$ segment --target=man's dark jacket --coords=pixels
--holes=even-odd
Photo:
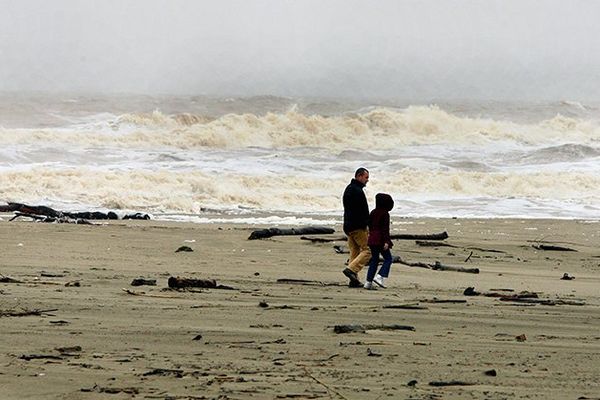
[[[355,230],[367,228],[369,217],[369,210],[366,196],[363,190],[365,185],[353,178],[350,183],[346,188],[343,195],[344,217],[344,223],[343,228],[345,233],[348,234]]]

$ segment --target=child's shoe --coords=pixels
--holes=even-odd
[[[363,288],[369,290],[376,290],[376,287],[373,286],[373,282],[371,281],[366,281],[364,284]]]
[[[386,278],[378,274],[374,277],[373,282],[382,288],[386,288],[385,283]]]

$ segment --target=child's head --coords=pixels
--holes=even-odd
[[[394,202],[392,198],[389,194],[383,193],[379,193],[375,195],[376,204],[376,208],[380,208],[385,209],[389,211],[393,210]]]

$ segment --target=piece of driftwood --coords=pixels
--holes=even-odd
[[[508,296],[498,298],[500,301],[515,302],[529,304],[535,304],[555,306],[556,305],[567,305],[582,306],[586,304],[585,302],[581,301],[575,301],[558,299],[554,300],[550,299],[525,298],[523,298]]]
[[[63,357],[61,356],[49,354],[24,354],[18,357],[21,359],[28,361],[36,359],[40,359],[59,360],[63,360]]]
[[[48,220],[40,219],[44,222],[58,222],[70,220],[96,220],[119,219],[119,216],[113,210],[106,213],[97,211],[91,212],[87,211],[83,212],[66,212],[55,210],[49,207],[43,206],[33,206],[20,203],[10,202],[5,205],[0,205],[0,212],[11,212],[20,213],[16,216],[26,216],[32,218],[37,219],[41,216],[50,218]],[[130,219],[149,220],[150,216],[148,214],[138,213],[126,214],[121,219]]]
[[[22,281],[11,278],[7,276],[1,275],[0,276],[0,283],[23,283]]]
[[[431,386],[437,387],[456,386],[469,386],[477,384],[475,383],[456,380],[452,380],[450,381],[433,381],[429,382],[430,387]]]
[[[382,308],[387,309],[398,309],[417,310],[427,310],[428,308],[424,306],[421,306],[417,304],[393,304],[391,305],[383,305]]]
[[[448,238],[448,233],[445,231],[440,233],[426,234],[394,234],[390,235],[390,239],[403,240],[444,240]]]
[[[276,282],[282,284],[294,284],[298,285],[321,286],[342,286],[346,287],[347,285],[348,284],[332,283],[328,283],[320,281],[310,280],[299,279],[287,278],[281,278],[276,280]]]
[[[322,234],[331,234],[336,231],[332,228],[317,226],[307,226],[309,227],[295,228],[290,228],[286,229],[282,228],[269,228],[260,230],[256,230],[252,232],[248,238],[248,240],[252,240],[269,238],[275,236],[299,235]]]
[[[492,249],[488,249],[476,247],[468,247],[465,249],[472,250],[476,250],[486,252],[498,253],[502,253],[505,254],[506,252],[504,251]]]
[[[157,298],[182,299],[181,298],[183,297],[177,296],[173,296],[161,294],[148,293],[140,291],[135,291],[130,289],[124,288],[122,288],[122,292],[123,291],[127,294],[135,296],[139,296]]]
[[[341,237],[331,238],[319,237],[315,237],[301,236],[300,240],[312,241],[310,242],[317,243],[325,243],[339,241],[347,241],[347,237],[343,236]]]
[[[12,221],[20,217],[30,218],[40,222],[49,223],[68,223],[75,224],[92,225],[92,223],[87,220],[83,219],[74,219],[66,216],[56,217],[47,216],[43,216],[32,214],[17,212],[16,211],[14,216],[8,221]]]
[[[145,285],[152,286],[156,286],[157,282],[157,280],[156,279],[136,278],[134,279],[133,279],[130,285],[133,286],[141,286]]]
[[[434,298],[432,299],[428,299],[418,300],[421,302],[427,303],[442,304],[446,304],[444,303],[451,304],[460,304],[467,303],[467,301],[466,300],[454,299],[440,299]]]
[[[168,286],[171,288],[187,288],[191,287],[200,288],[216,288],[217,286],[216,280],[212,279],[201,279],[189,278],[173,277],[169,277],[168,282]]]
[[[477,274],[480,272],[478,268],[469,268],[450,266],[444,265],[437,261],[433,264],[431,264],[420,262],[410,262],[404,261],[400,256],[395,256],[391,258],[393,263],[398,263],[409,266],[413,267],[417,267],[439,271],[447,271],[468,273],[472,273]]]
[[[4,311],[0,310],[0,317],[12,317],[35,316],[41,316],[41,315],[55,311],[59,310],[57,309],[42,309],[44,310],[36,309],[31,309],[33,310],[13,311]]]
[[[504,298],[508,300],[513,299],[524,299],[539,298],[538,294],[535,292],[523,291],[519,293],[511,293],[507,294],[506,292],[511,292],[515,290],[511,289],[490,289],[493,291],[483,293],[476,291],[474,287],[468,287],[464,290],[463,295],[468,296],[481,296],[500,298]]]
[[[335,333],[351,333],[353,332],[364,333],[368,330],[402,330],[415,331],[415,328],[413,326],[393,324],[386,325],[384,324],[380,325],[370,324],[347,324],[345,325],[335,325],[333,329]]]
[[[415,242],[418,246],[425,247],[445,247],[458,248],[458,246],[457,246],[442,242],[423,240],[416,240]]]
[[[567,247],[552,245],[540,244],[536,244],[538,245],[532,245],[532,247],[538,250],[551,251],[562,251],[573,252],[577,252],[577,250]]]
[[[438,260],[431,267],[431,269],[439,271],[450,271],[457,272],[472,273],[477,274],[480,272],[478,268],[469,268],[450,266],[445,265],[441,264]]]

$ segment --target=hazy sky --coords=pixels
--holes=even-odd
[[[396,0],[206,0],[0,0],[0,91],[52,91],[243,95],[328,96],[418,99],[470,99],[600,100],[600,1],[590,0]]]

